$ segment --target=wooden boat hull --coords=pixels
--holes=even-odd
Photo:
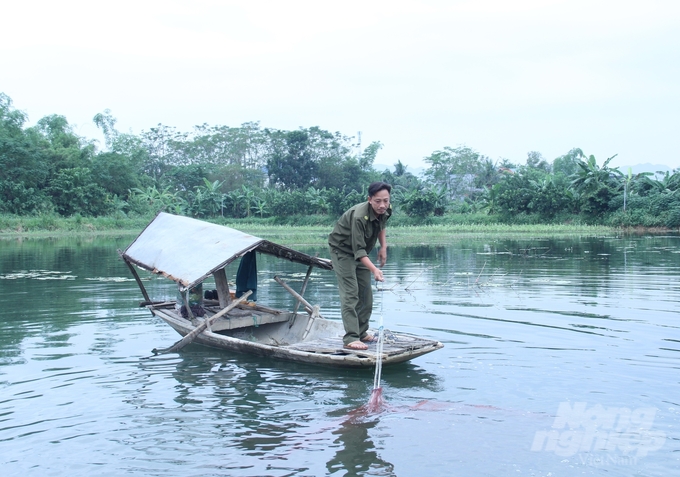
[[[369,343],[369,350],[350,350],[343,347],[342,337],[344,330],[341,323],[320,317],[314,318],[307,314],[299,314],[291,321],[292,314],[285,314],[279,322],[261,323],[256,315],[248,318],[253,320],[253,326],[228,328],[229,319],[225,319],[223,324],[218,319],[212,331],[206,330],[194,339],[195,343],[215,348],[283,360],[317,365],[348,368],[366,368],[375,366],[377,361],[376,343]],[[425,339],[409,334],[385,331],[383,345],[382,361],[385,366],[404,362],[444,347],[439,341]],[[156,308],[148,306],[152,313],[167,323],[183,337],[193,330],[198,323],[183,318],[173,309]]]
[[[317,305],[310,304],[303,296],[313,269],[332,270],[332,260],[307,254],[231,228],[191,218],[160,212],[127,248],[119,254],[130,270],[144,297],[142,304],[184,337],[169,348],[153,351],[159,353],[176,351],[191,342],[226,350],[285,360],[338,367],[363,368],[375,366],[379,362],[385,365],[400,363],[441,348],[442,343],[407,334],[386,332],[381,355],[377,356],[376,343],[371,343],[368,350],[352,350],[343,348],[344,328],[340,322],[323,318]],[[255,257],[258,252],[308,267],[299,293],[277,275],[272,278],[287,290],[295,301],[292,313],[258,304],[255,296],[257,274]],[[140,268],[177,282],[178,301],[152,301],[136,269]],[[239,258],[240,262],[236,275],[236,294],[230,288],[226,268]],[[202,294],[200,290],[211,276],[215,288]]]

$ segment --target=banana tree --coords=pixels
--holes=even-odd
[[[305,193],[305,197],[310,206],[312,206],[315,211],[320,214],[324,214],[327,213],[330,207],[330,204],[326,196],[326,188],[319,189],[313,188],[315,187],[310,187]]]
[[[251,209],[256,202],[257,197],[255,191],[243,185],[237,196],[239,204],[246,212],[246,216],[250,218]]]
[[[577,164],[579,168],[576,173],[572,176],[571,187],[581,198],[581,211],[589,215],[600,215],[608,210],[610,200],[620,192],[624,185],[622,178],[623,174],[616,168],[609,168],[608,165],[617,155],[608,158],[601,167],[598,166],[595,157],[592,155],[588,157],[587,161],[579,160]]]

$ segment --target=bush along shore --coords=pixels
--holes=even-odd
[[[680,228],[680,172],[634,174],[609,165],[615,154],[600,163],[576,147],[551,160],[531,150],[524,161],[494,160],[467,146],[445,147],[421,155],[425,169],[416,176],[400,160],[390,167],[375,168],[382,145],[376,141],[362,148],[356,138],[312,127],[289,131],[262,127],[255,121],[236,127],[203,124],[188,132],[160,124],[136,135],[116,130],[116,120],[108,110],[94,115],[93,121],[105,138],[104,144],[79,136],[64,116],[52,114],[27,127],[27,115],[15,107],[10,97],[0,91],[0,213],[0,229],[5,233],[137,230],[158,210],[215,221],[237,220],[241,223],[274,225],[328,226],[346,209],[366,199],[368,183],[379,180],[392,184],[393,226],[491,227],[559,225],[662,228]]]
[[[389,243],[396,244],[427,243],[447,243],[453,236],[474,235],[510,235],[523,234],[547,236],[566,234],[591,235],[635,233],[650,230],[575,223],[552,224],[530,223],[508,224],[493,220],[492,216],[480,215],[475,222],[475,216],[469,216],[466,221],[461,217],[433,217],[418,224],[408,217],[395,214],[390,221],[388,232]],[[30,217],[0,215],[0,238],[7,239],[22,237],[57,237],[93,235],[112,236],[136,236],[153,219],[153,215],[133,218],[121,217],[105,217],[87,218],[78,216],[65,218],[54,215]],[[206,219],[210,222],[231,227],[254,235],[284,244],[313,245],[323,245],[337,217],[327,215],[290,217],[287,221],[260,218],[236,219],[226,218]],[[662,228],[652,232],[668,231]]]

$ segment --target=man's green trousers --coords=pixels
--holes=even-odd
[[[372,311],[373,303],[372,282],[371,284],[372,275],[369,269],[351,255],[342,252],[331,248],[331,256],[333,267],[337,277],[343,324],[346,332],[343,338],[344,345],[361,339],[366,336]]]

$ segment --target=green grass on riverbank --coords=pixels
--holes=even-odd
[[[537,225],[523,226],[496,224],[487,225],[458,225],[402,226],[388,227],[388,242],[394,244],[446,243],[450,241],[451,237],[495,235],[516,235],[521,234],[539,236],[566,235],[594,235],[611,234],[621,232],[608,227],[592,226],[563,226],[549,225],[541,226]],[[285,244],[310,244],[325,243],[330,227],[310,226],[259,226],[252,224],[238,224],[230,223],[229,225],[257,236]]]
[[[577,224],[535,224],[513,225],[498,223],[442,223],[427,225],[400,225],[397,222],[388,228],[388,241],[394,244],[425,243],[447,243],[453,235],[511,235],[522,234],[547,236],[564,234],[591,235],[621,233],[622,230],[609,227]],[[138,235],[153,217],[136,218],[114,217],[103,217],[95,218],[46,216],[30,217],[0,216],[0,237],[5,239],[16,237],[57,237],[87,235]],[[218,220],[214,222],[229,226],[257,236],[284,244],[311,245],[324,244],[333,222],[331,218],[320,218],[320,225],[278,225],[267,219],[250,218],[241,220]]]
[[[79,216],[69,217],[62,217],[54,215],[45,215],[25,217],[18,216],[0,215],[0,236],[5,237],[53,237],[92,234],[138,234],[148,224],[152,217],[137,218],[115,217],[107,217],[87,218]]]

